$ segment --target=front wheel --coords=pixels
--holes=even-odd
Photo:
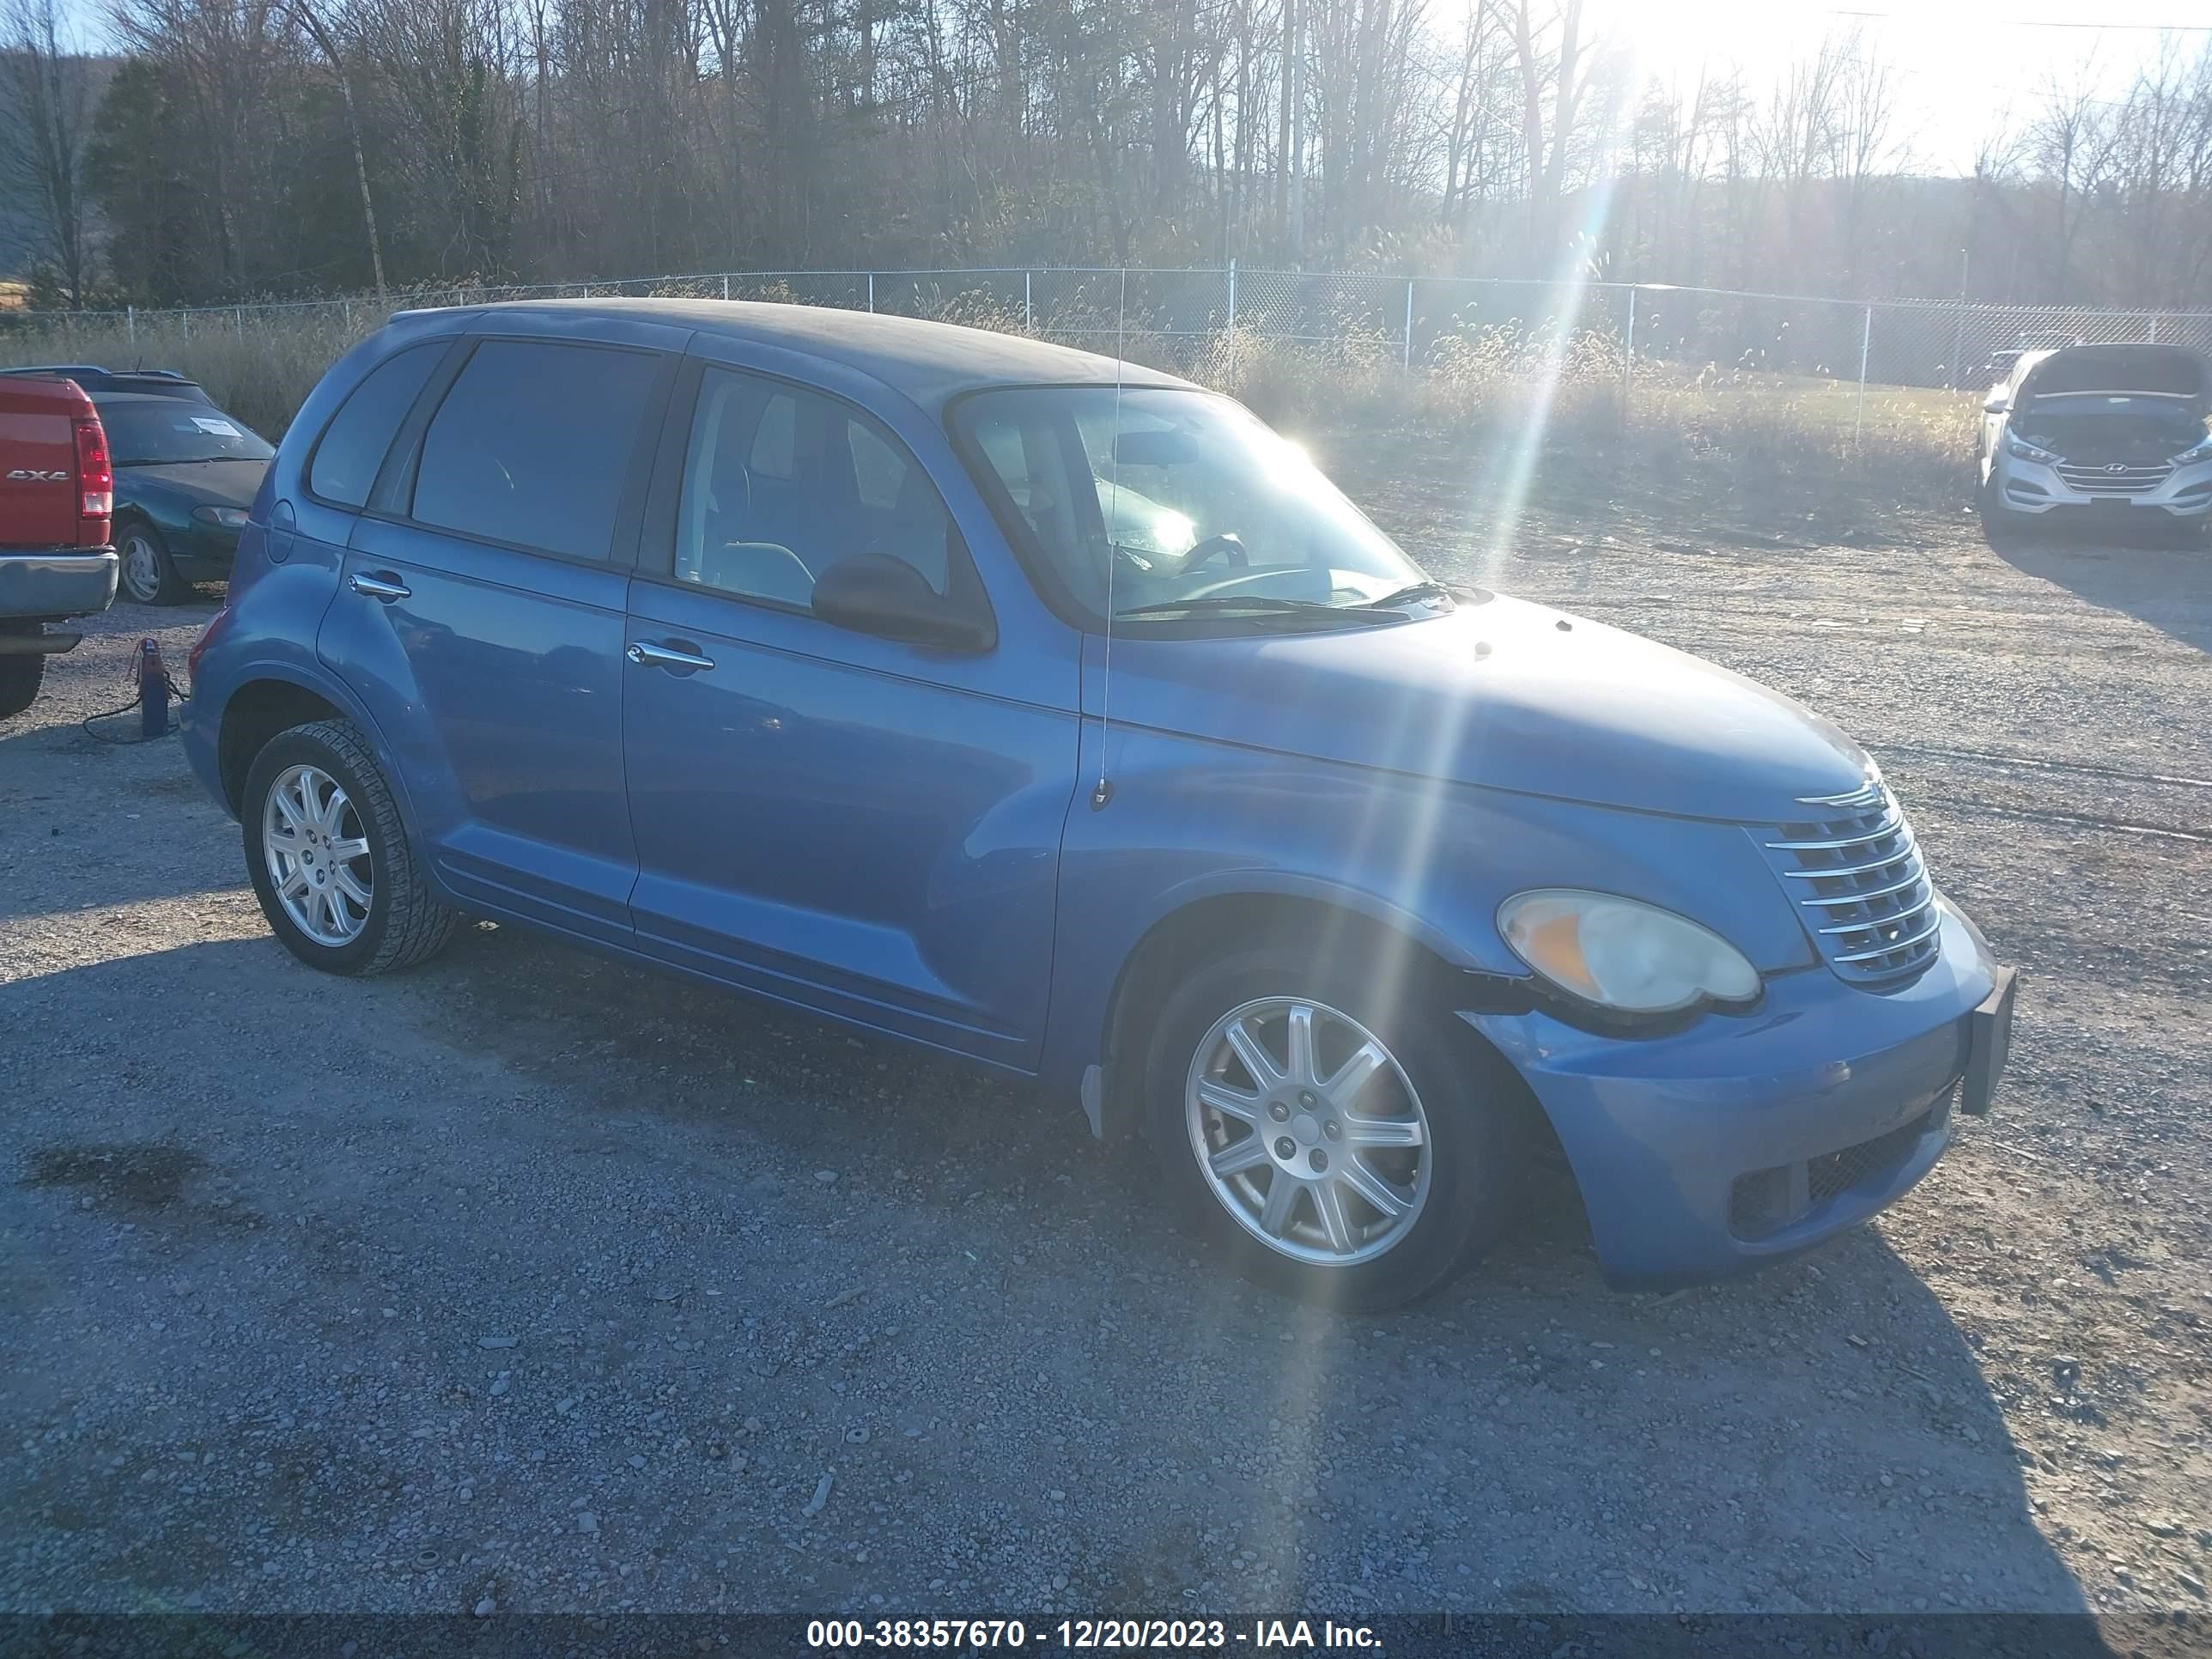
[[[1509,1227],[1526,1174],[1524,1088],[1510,1067],[1411,988],[1291,945],[1237,952],[1201,968],[1170,994],[1154,1027],[1146,1066],[1148,1128],[1176,1202],[1256,1281],[1328,1306],[1365,1310],[1399,1305],[1437,1288]]]
[[[2014,527],[1999,494],[1996,472],[1993,465],[1990,476],[1976,486],[1974,504],[1984,542],[1995,549],[2010,534]]]
[[[459,918],[430,891],[406,837],[393,794],[361,732],[347,720],[330,720],[295,726],[278,734],[257,755],[248,773],[240,812],[248,872],[264,915],[279,939],[301,960],[323,971],[359,977],[413,965],[435,954],[449,940]]]

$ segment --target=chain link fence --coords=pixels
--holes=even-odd
[[[1246,338],[1352,350],[1416,368],[1480,342],[1531,358],[1565,349],[1612,353],[1631,395],[1638,376],[1660,375],[1692,382],[1754,375],[1887,387],[1972,390],[1990,384],[2017,351],[2081,343],[2159,341],[2212,351],[2212,313],[1969,304],[1935,301],[1856,301],[1661,285],[1422,277],[1240,269],[1007,268],[913,270],[748,271],[533,285],[465,284],[421,288],[404,294],[185,308],[0,313],[0,350],[17,360],[72,361],[123,349],[144,364],[160,364],[165,348],[217,334],[364,332],[394,309],[558,297],[667,296],[781,301],[933,318],[1025,331],[1108,352],[1138,341],[1152,357],[1192,364],[1219,344]]]

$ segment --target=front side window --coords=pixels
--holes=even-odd
[[[635,351],[549,343],[492,340],[477,346],[455,380],[425,434],[410,512],[422,524],[574,557],[609,558],[620,501],[659,363],[653,356]]]
[[[1111,610],[1117,621],[1293,617],[1326,623],[1376,619],[1361,609],[1419,597],[1449,603],[1402,552],[1340,493],[1300,450],[1231,401],[1194,390],[1091,386],[1008,388],[975,395],[958,404],[955,421],[982,486],[1010,510],[1045,563],[1045,577],[1095,619]]]
[[[946,508],[927,473],[890,433],[840,401],[739,372],[709,366],[703,373],[693,419],[679,502],[673,573],[678,579],[750,598],[805,607],[823,571],[844,558],[871,551],[899,559],[917,569],[939,595],[948,593],[955,534]]]

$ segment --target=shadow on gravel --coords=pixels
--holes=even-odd
[[[407,986],[412,1019],[436,1038],[554,1091],[532,1127],[583,1181],[621,1157],[648,1163],[672,1216],[706,1208],[804,1231],[822,1200],[854,1194],[865,1207],[739,1296],[809,1327],[863,1286],[870,1311],[916,1333],[869,1361],[890,1389],[988,1419],[985,1466],[947,1458],[885,1499],[975,1513],[978,1476],[1068,1489],[1038,1517],[1006,1496],[1017,1527],[975,1530],[982,1583],[1018,1588],[1038,1523],[1074,1545],[1078,1605],[1176,1606],[1182,1596],[1280,1602],[1231,1551],[1289,1565],[1288,1593],[1323,1601],[1536,1611],[1680,1607],[1802,1611],[2081,1610],[2079,1589],[2033,1524],[2020,1460],[1972,1345],[1923,1281],[1869,1228],[1749,1279],[1664,1297],[1616,1295],[1601,1285],[1572,1201],[1547,1206],[1515,1242],[1431,1303],[1387,1317],[1340,1317],[1254,1291],[1164,1220],[1142,1159],[1091,1142],[1073,1105],[1059,1111],[1022,1086],[501,929],[481,928]],[[508,1255],[618,1249],[628,1223],[589,1195],[497,1242]],[[805,1343],[752,1358],[770,1393],[850,1412],[852,1400],[817,1395]],[[819,1563],[823,1596],[906,1588],[895,1574]],[[477,1156],[522,1162],[527,1138],[507,1115]],[[675,1530],[683,1498],[641,1494]],[[1940,1176],[1908,1202],[1941,1204]],[[457,1075],[447,1110],[470,1109]]]
[[[343,1565],[343,1540],[421,1510],[419,1553],[446,1534],[526,1536],[549,1571],[599,1572],[610,1539],[652,1574],[623,1586],[577,1576],[530,1595],[537,1605],[696,1606],[695,1584],[728,1577],[740,1607],[822,1612],[868,1598],[935,1612],[934,1579],[998,1607],[1394,1610],[2074,1611],[2080,1591],[2039,1532],[1994,1390],[2034,1401],[2050,1378],[1984,1374],[1971,1335],[1873,1229],[1751,1279],[1667,1297],[1614,1295],[1600,1284],[1571,1201],[1550,1202],[1510,1243],[1435,1299],[1389,1316],[1340,1316],[1254,1291],[1164,1219],[1143,1157],[1097,1146],[1075,1111],[1015,1084],[501,928],[480,927],[420,972],[360,984],[313,975],[263,937],[104,960],[0,987],[1,1142],[11,1268],[0,1277],[0,1348],[22,1358],[15,1417],[103,1401],[70,1431],[131,1468],[127,1486],[58,1465],[0,1505],[0,1547],[22,1543],[44,1504],[70,1505],[94,1584],[125,1571],[218,1584],[241,1536],[273,1523]],[[167,1440],[220,1450],[223,1478],[195,1492],[137,1484]],[[269,1443],[235,1427],[240,1395],[300,1419],[266,1482],[252,1471]],[[367,1568],[343,1567],[313,1589],[317,1606],[383,1605],[396,1591]],[[482,1590],[429,1566],[400,1605],[465,1606]],[[544,1516],[586,1492],[599,1534],[547,1533]],[[480,1484],[465,1513],[430,1494],[457,1457]],[[210,1560],[185,1573],[162,1538],[198,1528]],[[149,1431],[136,1401],[160,1377],[164,1426]],[[836,1508],[817,1523],[805,1503],[834,1470]],[[185,1275],[205,1311],[182,1318],[171,1279]],[[284,1457],[332,1474],[286,1486]],[[1942,1172],[1907,1202],[1941,1206]],[[158,1348],[117,1337],[164,1323]]]
[[[2024,574],[2063,586],[2092,605],[2124,612],[2200,651],[2212,653],[2212,546],[2171,526],[2153,526],[2123,542],[2038,526],[2031,529],[2009,528],[1990,538],[1998,556]]]
[[[64,1414],[87,1452],[1,1486],[0,1543],[64,1550],[75,1605],[101,1606],[100,1583],[209,1583],[215,1605],[273,1605],[240,1540],[273,1526],[337,1565],[298,1593],[319,1606],[466,1607],[483,1589],[441,1538],[529,1535],[532,1606],[700,1606],[701,1584],[729,1583],[726,1609],[810,1611],[868,1606],[1179,1609],[1913,1612],[2080,1610],[2079,1589],[2039,1534],[1994,1391],[2033,1401],[2051,1379],[1984,1374],[1971,1335],[1873,1229],[1751,1279],[1663,1297],[1605,1291],[1565,1203],[1434,1300],[1388,1316],[1340,1316],[1255,1291],[1164,1220],[1143,1158],[1096,1146],[1079,1118],[1018,1085],[531,938],[483,927],[418,973],[360,984],[313,975],[264,939],[204,944],[32,976],[0,989],[9,1272],[0,1275],[0,1347],[22,1361],[9,1434]],[[348,1555],[345,1540],[382,1527],[421,1582],[404,1588]],[[172,1442],[220,1453],[220,1478],[140,1485]],[[545,1514],[588,1493],[597,1534],[546,1528]],[[182,981],[204,1000],[143,1021]],[[449,1495],[457,1469],[477,1482],[465,1511]],[[159,1378],[161,1427],[136,1403]],[[804,1507],[833,1473],[832,1512]],[[1942,1206],[1942,1172],[1908,1202]],[[209,1540],[180,1565],[172,1534]]]

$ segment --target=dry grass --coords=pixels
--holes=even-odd
[[[984,295],[946,297],[933,311],[939,319],[1008,332],[1035,331],[1091,349],[1111,350],[1117,338],[1128,359],[1174,369],[1234,395],[1279,425],[1407,428],[1498,452],[1528,446],[1531,431],[1541,431],[1537,453],[1586,459],[1597,453],[1625,464],[1683,467],[1765,493],[1861,491],[1893,503],[1955,504],[1960,496],[1975,436],[1976,400],[1962,393],[1869,386],[1863,401],[1852,383],[1641,362],[1629,366],[1612,337],[1491,327],[1445,335],[1408,369],[1401,344],[1376,331],[1346,325],[1326,343],[1284,341],[1241,331],[1196,341],[1155,333],[1139,319],[1117,331],[1115,318],[1059,312],[1025,331],[1020,308]],[[220,404],[275,440],[329,363],[371,329],[379,313],[364,301],[348,318],[337,307],[201,313],[186,331],[173,318],[142,319],[134,337],[116,320],[0,328],[0,362],[77,361],[174,368],[204,383]],[[804,297],[781,287],[750,296],[788,301]]]
[[[176,369],[204,385],[218,404],[275,441],[330,364],[381,321],[381,315],[365,304],[355,307],[352,326],[337,308],[256,313],[248,307],[242,325],[234,315],[210,312],[192,318],[187,328],[172,317],[141,320],[134,334],[118,322],[65,323],[32,330],[0,330],[0,363],[87,362],[113,368],[138,366]]]
[[[1224,338],[1198,365],[1197,378],[1235,395],[1276,423],[1402,425],[1461,437],[1474,447],[1504,451],[1540,430],[1540,453],[1605,452],[1625,464],[1686,465],[1786,493],[1802,486],[1860,486],[1901,501],[1955,504],[1975,446],[1978,399],[1962,393],[1869,386],[1862,404],[1856,384],[1747,373],[1696,373],[1647,360],[1627,365],[1617,339],[1599,334],[1576,335],[1559,345],[1514,330],[1492,329],[1446,337],[1408,370],[1399,343],[1352,332],[1331,346],[1292,345],[1252,337]]]

